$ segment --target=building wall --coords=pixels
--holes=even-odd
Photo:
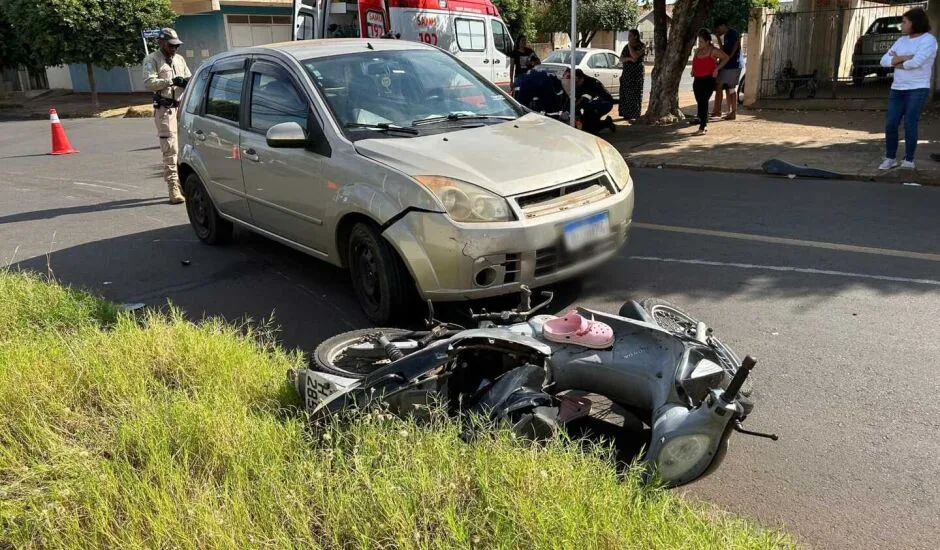
[[[133,80],[128,67],[119,67],[106,70],[100,67],[93,67],[97,92],[110,93],[125,93],[133,91]],[[90,87],[86,66],[82,64],[70,64],[69,69],[73,90],[77,92],[90,92]]]
[[[63,65],[59,65],[61,66],[49,67],[46,70],[49,87],[51,89],[73,89],[69,66]]]
[[[184,56],[191,70],[194,70],[208,58],[219,53],[227,50],[226,39],[223,17],[221,11],[204,14],[182,16],[177,19],[174,27],[184,43],[179,50],[179,54]]]

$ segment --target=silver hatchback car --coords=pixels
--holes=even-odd
[[[520,285],[541,286],[581,274],[614,255],[627,239],[634,203],[632,178],[623,157],[607,142],[525,109],[450,54],[425,44],[394,40],[333,39],[321,41],[300,41],[226,52],[205,62],[191,80],[180,108],[180,168],[190,222],[200,240],[215,245],[231,238],[233,223],[349,270],[354,291],[369,320],[383,324],[405,309],[415,295],[436,301],[464,300],[516,292]]]

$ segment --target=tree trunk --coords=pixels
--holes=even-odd
[[[678,91],[682,75],[686,68],[697,33],[703,24],[713,5],[714,0],[678,0],[674,5],[672,21],[668,38],[663,40],[665,32],[665,0],[654,0],[654,47],[656,51],[651,81],[651,94],[649,106],[643,118],[647,124],[670,124],[683,119],[684,115],[679,108]],[[660,52],[661,42],[666,42]]]
[[[589,46],[593,39],[596,35],[597,31],[591,31],[581,37],[580,43],[580,47],[589,47]]]
[[[93,66],[90,62],[86,64],[86,68],[93,107],[97,110],[100,106],[94,72]]]

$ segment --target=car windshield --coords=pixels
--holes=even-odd
[[[456,130],[466,126],[460,119],[473,119],[475,124],[518,118],[523,113],[496,88],[450,56],[437,50],[395,50],[391,51],[372,51],[309,59],[301,61],[326,100],[337,121],[351,139],[360,139],[380,133],[392,137],[408,137],[419,134],[414,129],[419,126],[422,133],[432,128],[435,132]]]
[[[545,63],[549,63],[570,64],[571,54],[571,50],[556,50],[547,56],[542,62]],[[586,52],[575,50],[575,63],[576,65],[580,64]]]

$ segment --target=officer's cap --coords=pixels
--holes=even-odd
[[[184,43],[179,39],[177,32],[171,28],[163,28],[160,33],[159,40],[165,40],[171,45],[179,46]]]

